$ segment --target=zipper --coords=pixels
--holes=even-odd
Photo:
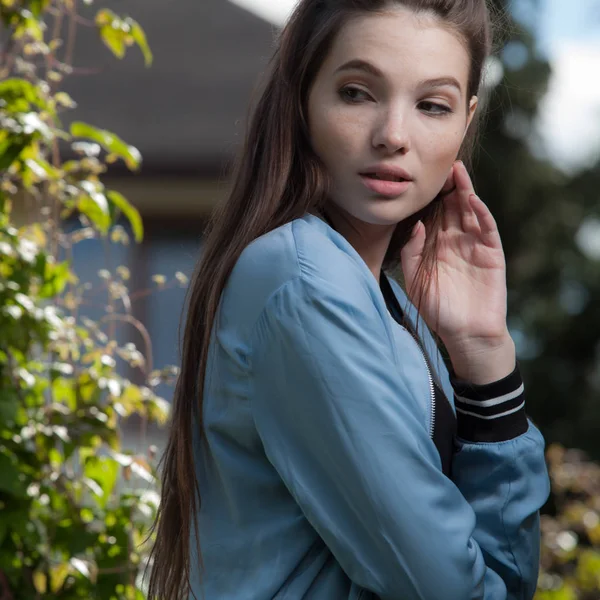
[[[417,342],[423,358],[428,374],[430,389],[431,415],[430,434],[430,438],[433,439],[434,435],[435,420],[436,412],[435,395],[435,391],[433,379],[427,357],[426,356],[419,343]]]
[[[435,391],[433,379],[430,366],[427,357],[418,340],[412,331],[400,324],[403,329],[409,333],[417,346],[426,368],[428,376],[430,391],[431,420],[429,434],[432,440],[434,436],[435,420],[436,413],[435,396]],[[388,312],[396,325],[398,324],[389,311]]]

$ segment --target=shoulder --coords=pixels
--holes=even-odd
[[[337,291],[340,295],[366,294],[370,297],[376,284],[364,262],[348,242],[318,217],[308,214],[303,217],[281,226],[256,239],[245,248],[237,261],[225,287],[222,299],[222,313],[234,315],[238,325],[250,329],[272,296],[289,285],[302,285],[304,289]]]
[[[350,293],[358,287],[365,289],[377,289],[376,282],[364,261],[346,238],[333,229],[321,219],[308,213],[302,218],[292,222],[292,229],[300,277],[306,282],[317,286],[322,283]]]

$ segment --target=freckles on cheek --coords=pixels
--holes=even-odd
[[[336,107],[323,108],[319,114],[315,119],[313,125],[313,138],[315,141],[315,149],[325,157],[338,156],[344,156],[351,152],[359,139],[360,125],[345,112]]]
[[[451,131],[442,134],[438,134],[435,138],[430,140],[428,151],[429,156],[434,157],[437,162],[447,162],[451,164],[454,160],[460,149],[462,138],[462,131]]]

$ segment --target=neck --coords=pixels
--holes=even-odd
[[[327,208],[326,215],[328,223],[351,244],[361,257],[379,284],[380,275],[384,259],[396,226],[392,225],[380,225],[363,222],[334,205]]]

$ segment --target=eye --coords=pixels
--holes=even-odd
[[[420,107],[424,109],[424,113],[425,112],[433,116],[442,116],[453,113],[453,110],[451,108],[445,105],[428,101],[424,101],[420,103]]]
[[[361,100],[356,98],[356,96],[362,94],[366,99],[370,99],[370,96],[363,90],[359,88],[352,86],[346,86],[339,91],[340,97],[347,102],[355,104],[361,103]]]

